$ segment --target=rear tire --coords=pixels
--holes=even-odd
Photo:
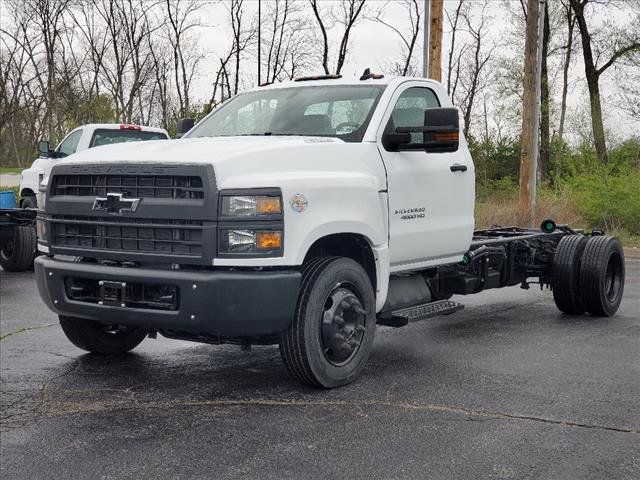
[[[146,338],[147,333],[144,329],[130,327],[126,328],[102,324],[98,322],[80,318],[63,316],[61,315],[59,318],[62,329],[69,340],[76,346],[81,349],[95,354],[106,355],[116,355],[123,354],[131,350],[137,346]]]
[[[580,270],[580,280],[582,292],[582,300],[586,310],[590,314],[596,316],[611,316],[615,314],[620,305],[624,289],[625,274],[624,255],[620,242],[615,237],[601,236],[595,236],[588,239],[582,258]]]
[[[552,269],[552,288],[554,300],[558,309],[567,314],[581,314],[585,311],[582,299],[580,284],[580,263],[585,246],[588,240],[584,235],[569,235],[561,238],[554,255]]]
[[[37,246],[37,238],[35,228],[29,225],[19,225],[14,227],[14,234],[12,239],[1,246],[0,253],[0,264],[5,271],[14,272],[23,271],[29,269],[32,265]]]
[[[284,362],[291,375],[302,383],[315,387],[330,388],[348,384],[356,379],[366,364],[373,342],[376,324],[374,292],[369,278],[363,267],[352,259],[339,257],[324,257],[310,261],[304,268],[295,316],[280,341],[280,351]]]

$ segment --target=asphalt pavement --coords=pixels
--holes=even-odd
[[[640,260],[628,261],[626,291],[619,313],[611,319],[560,315],[548,290],[510,288],[457,299],[467,307],[454,315],[419,322],[400,329],[379,327],[369,365],[356,383],[330,392],[301,387],[287,375],[276,347],[254,347],[250,353],[233,346],[215,346],[162,339],[148,339],[128,356],[110,359],[85,354],[66,341],[55,316],[38,297],[32,272],[16,274],[0,272],[0,359],[1,365],[0,474],[3,479],[131,478],[356,479],[640,479]]]

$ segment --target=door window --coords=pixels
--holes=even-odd
[[[64,139],[58,147],[57,152],[59,157],[65,157],[74,153],[75,153],[84,130],[80,129],[72,132]]]
[[[398,127],[419,127],[424,125],[424,115],[426,109],[440,107],[440,104],[435,94],[431,89],[423,87],[412,87],[407,89],[400,95],[385,129],[385,132],[392,132]],[[412,143],[421,143],[423,134],[420,132],[411,132]]]

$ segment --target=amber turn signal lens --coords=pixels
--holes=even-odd
[[[256,237],[256,244],[258,249],[265,250],[270,250],[277,249],[281,248],[282,244],[282,232],[278,231],[266,231],[262,232],[257,232]]]
[[[449,142],[458,141],[459,139],[459,133],[457,132],[438,132],[434,134],[434,140],[436,141],[445,142]]]
[[[258,214],[278,214],[282,213],[281,205],[279,197],[258,197],[256,209]]]

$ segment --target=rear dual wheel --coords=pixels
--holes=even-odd
[[[0,264],[5,271],[16,272],[23,271],[31,268],[36,251],[37,245],[36,229],[30,225],[18,225],[13,227],[13,236],[0,247]]]
[[[624,255],[621,244],[616,238],[604,236],[596,236],[589,239],[582,256],[580,272],[580,285],[584,307],[587,312],[595,316],[611,316],[615,314],[620,305],[624,289],[625,274]]]
[[[623,249],[616,238],[605,236],[586,237],[581,235],[570,235],[562,238],[557,247],[553,262],[552,288],[556,306],[563,312],[569,314],[581,314],[585,312],[595,316],[612,316],[618,309],[623,295],[625,274]]]
[[[374,291],[365,269],[352,259],[336,257],[314,259],[304,266],[298,302],[293,320],[280,340],[280,351],[284,362],[292,376],[302,383],[316,387],[331,388],[347,384],[355,380],[364,367],[372,346],[376,324]]]

